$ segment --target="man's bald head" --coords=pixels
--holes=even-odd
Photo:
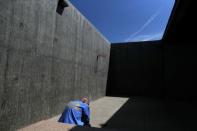
[[[82,102],[88,104],[89,106],[89,101],[88,97],[83,97],[81,100]]]

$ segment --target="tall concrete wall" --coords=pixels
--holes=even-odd
[[[195,89],[197,86],[196,76],[197,72],[197,54],[196,35],[197,34],[193,32],[196,32],[197,24],[196,25],[197,21],[196,15],[192,15],[194,14],[192,13],[197,11],[196,5],[194,0],[189,0],[185,1],[183,0],[179,0],[181,1],[177,1],[176,7],[171,21],[168,28],[167,27],[167,32],[163,40],[164,47],[163,52],[164,50],[164,58],[165,68],[164,72],[165,88],[165,93],[170,97],[180,98],[181,97],[184,99],[196,99],[196,93]]]
[[[129,96],[161,96],[163,92],[162,83],[162,49],[161,42],[157,41],[159,42],[149,42],[127,43],[120,43],[112,44],[111,47],[111,54],[109,67],[109,71],[107,91],[107,95],[118,96],[116,95]]]
[[[166,43],[161,41],[159,42],[146,42],[119,44],[115,44],[111,46],[111,55],[109,67],[109,73],[107,91],[107,95],[118,96],[150,96],[155,97],[183,99],[187,100],[196,99],[196,93],[195,89],[197,86],[196,78],[197,70],[197,46],[190,42],[180,42]]]
[[[68,101],[72,99],[78,99],[83,96],[89,96],[92,100],[105,95],[108,68],[110,49],[110,44],[69,2],[69,7],[66,7],[62,15],[57,14],[56,11],[58,0],[0,0],[0,131],[15,130],[15,129],[42,119],[48,118],[61,112]]]

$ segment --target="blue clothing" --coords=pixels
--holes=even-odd
[[[90,112],[88,104],[81,102],[83,101],[76,100],[74,101],[69,102],[67,106],[65,107],[64,111],[58,121],[59,122],[65,123],[78,125],[81,126],[87,125],[89,124],[90,116]]]

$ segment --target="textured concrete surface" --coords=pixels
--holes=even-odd
[[[92,103],[91,103],[90,107],[91,111],[91,120],[90,122],[93,127],[96,127],[101,128],[115,113],[127,102],[129,98],[117,97],[104,97],[102,98],[97,100]]]
[[[55,121],[51,121],[45,120],[46,121],[41,121],[28,127],[22,129],[16,130],[19,131],[68,131],[74,127],[74,125],[65,124],[56,122]]]
[[[95,128],[101,128],[103,124],[104,124],[120,109],[128,100],[128,98],[112,97],[103,97],[99,99],[90,103],[91,115],[91,117],[90,122],[92,127],[96,127],[94,128],[89,129],[90,131],[95,130],[97,129]],[[33,124],[18,130],[19,131],[52,131],[71,130],[69,129],[76,130],[81,130],[76,128],[74,125],[64,124],[57,122],[57,121],[60,116],[59,114],[58,116],[56,116],[47,120],[44,120]],[[85,129],[88,130],[88,129],[89,128]]]
[[[174,45],[165,45],[163,50],[164,50],[164,76],[164,87],[165,85],[164,92],[167,97],[181,98],[184,99],[196,99],[196,91],[197,83],[196,79],[197,69],[197,45],[192,43],[174,43]]]
[[[170,44],[166,43],[162,43],[162,41],[155,41],[153,42],[148,42],[126,43],[118,43],[111,46],[111,51],[109,69],[107,92],[108,95],[117,96],[123,95],[130,96],[153,96],[170,98],[191,99],[196,99],[196,93],[195,89],[197,86],[196,78],[195,76],[197,73],[197,45],[188,42],[175,42]]]
[[[60,113],[65,103],[72,99],[78,99],[82,96],[88,96],[93,100],[105,95],[110,49],[110,44],[69,2],[69,7],[65,7],[63,14],[59,15],[56,11],[58,0],[41,0],[37,1],[33,0],[0,0],[0,130],[13,130],[18,127],[51,117]]]
[[[109,95],[120,96],[118,95],[137,96],[161,96],[163,92],[162,85],[162,68],[163,64],[162,53],[162,46],[160,41],[156,41],[152,42],[120,43],[112,44],[111,47],[111,53],[110,58],[109,71],[107,93]]]

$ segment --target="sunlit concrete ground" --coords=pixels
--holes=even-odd
[[[99,128],[109,120],[123,105],[127,102],[128,98],[114,97],[104,97],[90,103],[91,117],[90,122],[92,126],[93,127],[97,127],[95,128],[91,128],[91,130],[97,130],[98,127]],[[74,125],[70,125],[57,122],[57,121],[60,116],[61,115],[59,115],[50,119],[41,121],[18,130],[19,131],[65,131],[72,130],[72,128],[75,128]],[[108,131],[108,130],[110,131],[110,129],[105,129]],[[80,130],[80,127],[79,129],[76,130]]]

